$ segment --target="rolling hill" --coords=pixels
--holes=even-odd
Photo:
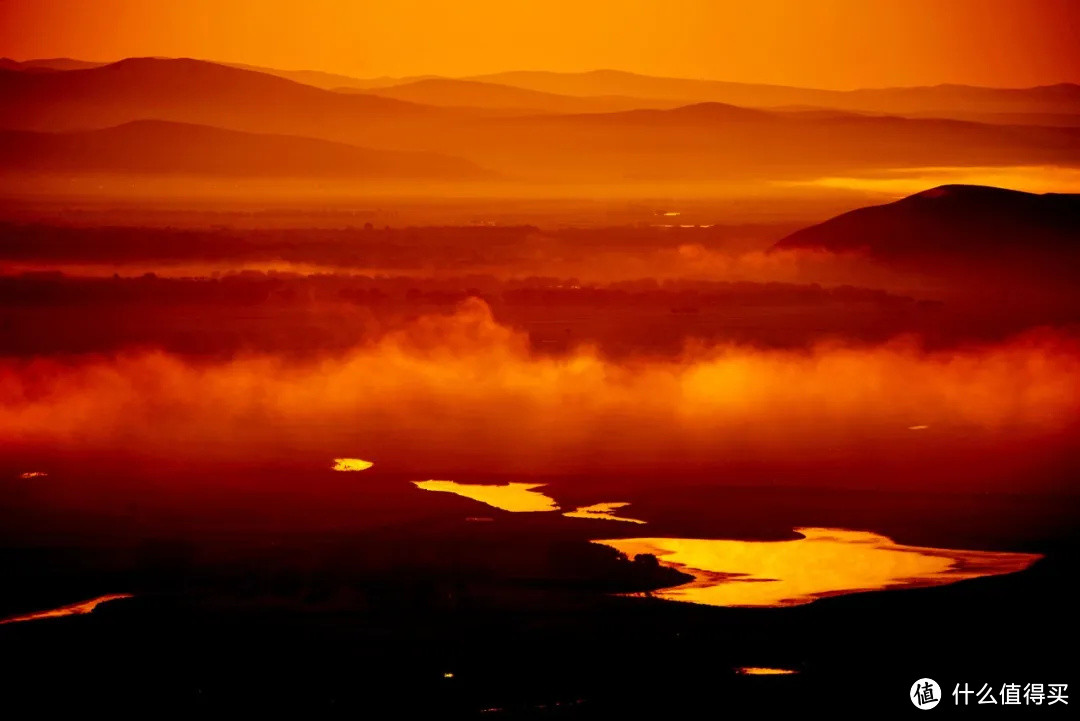
[[[475,107],[521,108],[547,112],[595,112],[624,110],[633,107],[658,108],[707,102],[716,102],[752,107],[811,106],[845,111],[1028,124],[1043,116],[1055,124],[1074,124],[1069,118],[1080,114],[1080,85],[1070,83],[1022,88],[995,88],[953,84],[837,90],[711,80],[651,76],[616,70],[599,70],[576,73],[537,71],[512,71],[457,78],[433,76],[363,78],[316,70],[289,70],[236,63],[190,61],[255,72],[326,90],[376,92],[383,96],[436,105],[474,105],[439,97],[445,93],[475,96]],[[0,69],[70,71],[103,67],[108,64],[64,58],[19,61],[1,58]],[[547,95],[511,94],[510,88]],[[589,98],[578,101],[549,97]]]
[[[567,98],[485,84],[419,80],[392,92],[437,103],[452,102],[456,107],[438,107],[396,97],[327,91],[267,74],[194,60],[167,60],[142,58],[82,70],[36,72],[0,70],[0,128],[29,131],[69,132],[101,129],[151,119],[267,135],[304,137],[387,151],[420,151],[465,159],[508,177],[554,183],[701,183],[742,178],[802,179],[855,170],[984,165],[1080,165],[1080,128],[994,125],[951,120],[906,118],[835,111],[776,112],[711,101],[670,108],[598,112],[597,102],[638,102],[625,98]],[[522,102],[549,103],[548,111],[524,114],[495,106]],[[485,108],[457,107],[459,102],[487,103]],[[554,106],[577,106],[577,112],[554,111]]]
[[[468,161],[436,154],[374,150],[321,140],[300,137],[246,133],[203,126],[145,119],[102,130],[59,133],[24,131],[0,131],[0,165],[6,172],[78,174],[96,173],[209,176],[374,179],[477,180],[492,176]]]
[[[0,58],[0,69],[30,71],[63,71],[94,68],[107,63],[103,63],[67,58],[57,58],[35,59],[24,61],[19,61],[8,58]]]
[[[857,209],[792,234],[776,242],[775,249],[821,249],[833,252],[865,252],[882,260],[896,260],[958,257],[974,263],[993,258],[1015,258],[1057,256],[1080,257],[1080,194],[1035,194],[985,186],[947,185],[930,189],[889,204]]]
[[[334,93],[267,74],[189,59],[134,58],[95,68],[57,72],[0,71],[0,127],[23,130],[64,131],[107,127],[145,118],[210,125],[246,131],[291,134],[347,141],[361,140],[365,127],[381,123],[395,125],[433,116],[445,116],[448,111],[375,96]]]

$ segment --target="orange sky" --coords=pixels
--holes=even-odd
[[[1,0],[0,5],[0,55],[18,58],[64,56],[98,60],[144,55],[187,56],[298,69],[320,69],[361,76],[426,74],[463,75],[513,69],[578,70],[616,68],[646,73],[837,88],[953,82],[1015,86],[1080,80],[1080,2],[1063,0],[757,0],[751,2],[719,0],[385,0],[381,2],[249,0]]]

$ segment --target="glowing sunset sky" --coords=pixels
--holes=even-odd
[[[130,56],[183,56],[294,69],[317,69],[359,76],[437,74],[454,76],[520,69],[568,71],[613,68],[653,74],[837,88],[953,82],[1002,86],[1023,86],[1080,80],[1080,4],[1071,0],[759,0],[753,3],[728,0],[524,0],[397,0],[391,1],[313,0],[302,3],[279,0],[5,0],[0,3],[0,55],[21,59],[63,56],[104,62]]]

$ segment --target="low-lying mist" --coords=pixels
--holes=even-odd
[[[586,345],[557,356],[535,354],[526,334],[496,323],[487,306],[474,298],[452,315],[423,316],[343,354],[300,360],[259,353],[226,360],[196,361],[161,352],[4,362],[0,369],[0,431],[10,458],[21,448],[50,448],[54,453],[111,452],[202,459],[272,459],[352,455],[374,461],[376,467],[433,477],[452,471],[532,475],[551,473],[638,473],[662,466],[668,473],[743,463],[804,467],[807,480],[827,478],[833,465],[870,457],[884,470],[891,458],[934,457],[943,473],[957,483],[980,484],[979,463],[991,474],[1022,466],[1058,465],[1070,461],[1080,407],[1080,345],[1075,338],[1052,331],[1032,332],[1001,343],[927,352],[911,337],[873,346],[822,343],[808,350],[760,350],[738,345],[689,344],[677,358],[630,357],[614,361]],[[865,484],[929,482],[927,478],[885,480],[885,471]]]

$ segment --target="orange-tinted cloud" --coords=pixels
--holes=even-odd
[[[37,360],[0,366],[0,432],[11,449],[40,443],[63,449],[110,449],[203,457],[275,458],[300,453],[319,453],[328,458],[346,448],[378,461],[380,469],[422,473],[465,468],[506,473],[539,473],[578,469],[633,469],[643,464],[694,465],[756,457],[811,463],[839,452],[900,452],[952,443],[1025,448],[1032,440],[1061,439],[1073,432],[1080,407],[1080,348],[1073,339],[1039,334],[1001,345],[927,353],[914,342],[901,340],[877,348],[821,345],[810,351],[767,351],[735,346],[694,347],[675,360],[636,359],[614,362],[585,347],[559,357],[534,355],[525,335],[495,323],[485,305],[471,300],[455,316],[427,317],[345,355],[303,362],[260,356],[203,364],[156,353],[74,362]]]

